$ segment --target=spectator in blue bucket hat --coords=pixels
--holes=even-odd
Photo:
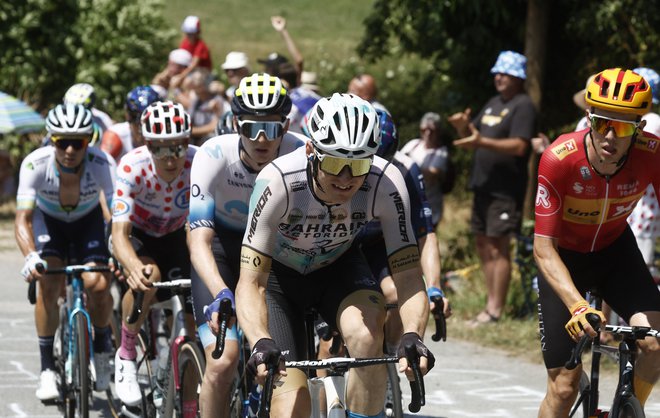
[[[527,164],[530,152],[530,141],[536,132],[536,119],[535,110],[531,100],[524,90],[526,75],[526,57],[513,51],[501,51],[490,72],[494,75],[494,85],[498,94],[489,100],[476,117],[472,117],[470,108],[450,116],[449,120],[462,138],[454,141],[454,146],[474,151],[473,164],[469,184],[474,193],[471,227],[486,281],[487,295],[486,304],[470,323],[471,328],[497,322],[503,313],[511,275],[510,241],[513,236],[520,233],[523,206],[528,175]]]

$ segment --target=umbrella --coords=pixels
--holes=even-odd
[[[0,134],[15,133],[21,134],[24,133],[41,131],[44,127],[45,122],[42,116],[21,100],[0,91]]]

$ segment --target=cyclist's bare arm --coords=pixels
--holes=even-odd
[[[396,287],[400,314],[403,325],[403,332],[415,332],[423,337],[425,330],[429,313],[429,308],[427,296],[424,283],[422,279],[421,269],[417,267],[401,271],[391,274]]]
[[[122,265],[130,286],[136,290],[145,291],[149,289],[147,285],[151,282],[145,275],[144,264],[135,251],[132,244],[129,239],[132,228],[131,222],[113,222],[112,227],[112,232],[113,254],[118,261]]]
[[[191,261],[196,272],[202,279],[211,294],[215,295],[227,287],[220,274],[212,252],[211,246],[215,233],[215,229],[204,227],[198,227],[190,232],[190,247]]]
[[[268,329],[267,308],[266,303],[265,292],[269,274],[270,259],[262,264],[268,264],[268,270],[263,269],[248,268],[244,266],[249,263],[252,257],[246,254],[253,253],[253,251],[243,246],[241,257],[241,264],[240,275],[236,290],[236,300],[237,318],[248,340],[252,346],[259,340],[263,338],[271,338]]]
[[[441,278],[441,258],[437,238],[434,231],[432,231],[425,236],[419,238],[420,258],[421,269],[426,280],[426,288],[435,287],[441,290],[440,276]],[[450,305],[449,304],[447,298],[444,298],[443,314],[447,317],[451,315]]]
[[[16,210],[15,221],[15,238],[18,246],[24,257],[31,252],[36,251],[36,249],[32,226],[33,210],[31,209]]]
[[[573,283],[569,272],[559,255],[557,248],[557,240],[552,238],[544,237],[536,235],[534,238],[534,257],[538,267],[543,276],[559,297],[568,308],[577,302],[584,299]]]

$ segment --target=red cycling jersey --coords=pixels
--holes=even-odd
[[[562,135],[543,153],[538,170],[538,185],[535,206],[535,235],[558,239],[559,247],[580,252],[589,252],[598,251],[612,244],[623,232],[627,225],[626,219],[644,193],[648,184],[652,183],[656,192],[660,183],[660,155],[657,151],[660,146],[660,140],[652,134],[645,132],[639,134],[622,169],[613,176],[608,177],[597,175],[588,160],[585,145],[589,129]]]

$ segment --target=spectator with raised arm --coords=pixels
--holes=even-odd
[[[474,151],[473,163],[469,184],[474,194],[471,223],[471,229],[475,237],[477,251],[486,281],[487,297],[486,306],[469,324],[474,327],[498,321],[503,314],[511,275],[512,262],[510,252],[510,241],[512,236],[520,233],[522,221],[522,212],[528,177],[527,165],[530,149],[530,140],[536,132],[536,113],[530,97],[523,91],[526,77],[526,58],[517,52],[502,51],[490,71],[494,76],[494,84],[498,94],[489,100],[476,117],[472,118],[470,108],[452,115],[448,119],[462,138],[454,141],[456,147]]]

